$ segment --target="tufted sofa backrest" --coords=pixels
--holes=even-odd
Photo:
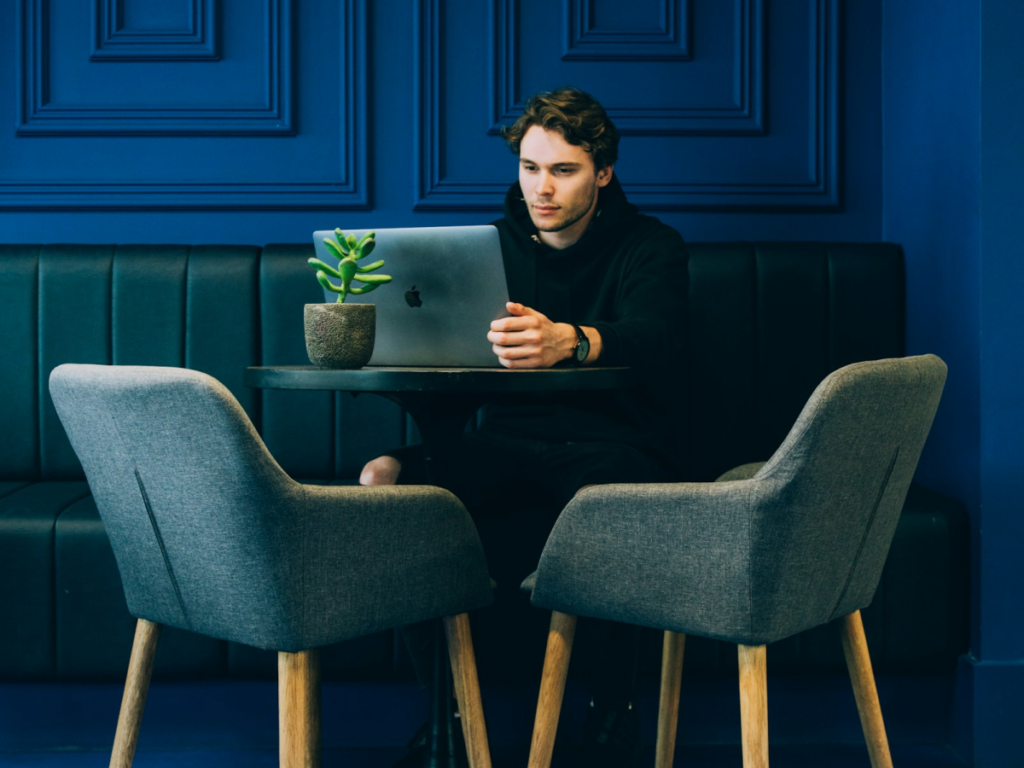
[[[45,386],[51,369],[64,362],[188,367],[210,374],[226,385],[246,410],[283,468],[295,477],[326,480],[356,477],[363,462],[385,448],[413,439],[413,429],[397,406],[381,398],[316,392],[256,392],[241,384],[245,366],[306,364],[302,325],[302,305],[322,301],[321,291],[305,261],[313,253],[311,244],[265,246],[81,245],[0,245],[0,480],[82,480],[82,470],[61,427]],[[892,244],[746,243],[690,243],[688,297],[680,297],[679,331],[686,335],[688,375],[681,396],[679,435],[686,444],[690,479],[710,479],[733,466],[766,458],[779,446],[810,393],[829,372],[851,362],[903,355],[904,287],[902,252]]]

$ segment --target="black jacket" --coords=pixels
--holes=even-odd
[[[628,391],[504,397],[488,406],[482,425],[484,430],[554,442],[614,441],[634,445],[678,467],[680,420],[674,406],[679,402],[682,379],[681,343],[685,333],[687,274],[685,245],[678,232],[654,218],[642,214],[628,201],[615,176],[599,194],[599,212],[580,241],[563,250],[552,249],[532,238],[536,233],[517,182],[505,197],[505,216],[494,224],[499,229],[510,299],[542,312],[553,321],[596,327],[601,335],[603,347],[598,366],[631,366],[638,374],[639,386]]]

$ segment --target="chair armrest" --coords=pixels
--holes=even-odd
[[[762,489],[758,480],[728,482],[673,484],[622,484],[593,486],[579,493],[565,508],[551,533],[539,564],[532,604],[564,612],[726,638],[749,633],[749,521]]]
[[[331,642],[430,618],[459,613],[491,604],[492,596],[486,560],[473,521],[459,500],[449,492],[433,486],[312,486],[295,484],[290,495],[293,506],[289,511],[300,532],[298,538],[302,543],[302,584],[305,595],[303,624],[311,634],[344,623],[347,637],[326,639]],[[338,612],[346,614],[347,621],[338,622]]]

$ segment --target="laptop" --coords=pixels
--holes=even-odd
[[[486,337],[491,321],[509,315],[505,305],[509,299],[498,232],[494,225],[472,226],[345,230],[359,239],[368,231],[375,231],[376,247],[360,265],[385,260],[384,266],[372,273],[392,275],[393,281],[369,293],[361,295],[347,294],[344,303],[372,303],[376,305],[376,329],[374,351],[369,365],[410,366],[493,367],[500,366]],[[313,238],[317,257],[333,267],[339,261],[328,252],[323,239],[335,237],[333,230],[315,231]],[[325,301],[335,303],[339,295],[324,289]]]

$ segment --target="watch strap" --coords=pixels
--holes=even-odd
[[[581,365],[583,361],[579,359],[578,355],[581,344],[587,346],[587,354],[589,354],[589,340],[588,338],[580,326],[576,324],[571,324],[577,336],[577,341],[572,350],[572,354],[570,360],[573,365]]]

